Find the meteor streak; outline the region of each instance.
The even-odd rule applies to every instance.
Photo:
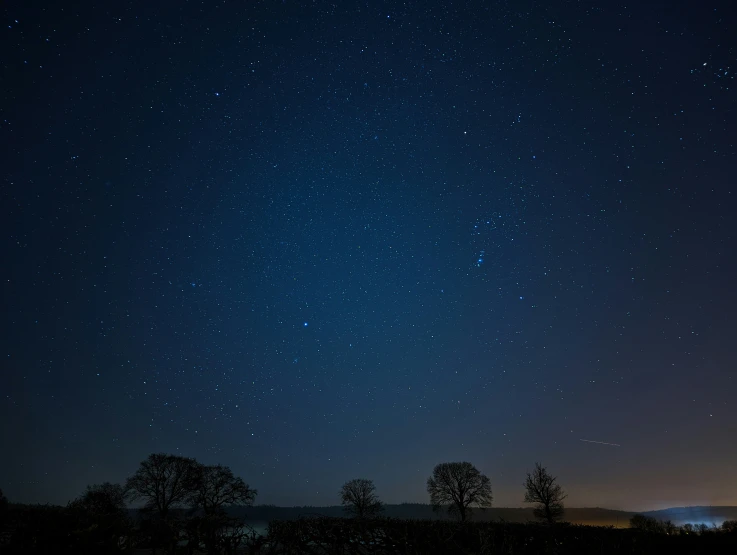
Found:
[[[606,445],[619,447],[621,446],[620,444],[603,442],[601,441],[597,441],[584,439],[580,439],[580,441],[591,443]]]

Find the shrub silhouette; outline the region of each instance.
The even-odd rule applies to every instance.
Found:
[[[631,518],[629,523],[631,528],[648,532],[659,533],[665,533],[665,528],[661,522],[654,518],[638,514]]]

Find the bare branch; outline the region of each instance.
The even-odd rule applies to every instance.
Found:
[[[549,523],[553,523],[562,517],[564,513],[563,501],[567,496],[563,491],[560,485],[556,483],[556,477],[550,475],[547,471],[540,463],[536,463],[535,468],[531,473],[528,473],[525,483],[525,496],[524,501],[527,503],[538,503],[534,510],[535,517],[540,519],[545,520]]]
[[[372,518],[377,516],[383,510],[383,506],[375,492],[375,486],[371,480],[363,479],[354,479],[345,483],[340,490],[341,502],[346,512],[358,518]]]
[[[160,453],[151,455],[140,464],[139,468],[134,475],[128,478],[125,489],[126,495],[130,500],[145,499],[145,506],[156,511],[161,517],[166,517],[170,509],[184,505],[191,496],[198,463],[193,459]]]
[[[477,505],[481,507],[490,507],[493,499],[490,481],[487,477],[479,472],[471,463],[465,462],[440,463],[433,469],[433,474],[427,481],[427,490],[430,495],[433,510],[439,510],[441,506],[449,505],[449,512],[458,516],[461,521],[465,521],[472,505]]]

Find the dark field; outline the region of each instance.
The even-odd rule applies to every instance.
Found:
[[[368,554],[416,555],[523,554],[634,554],[671,553],[737,553],[737,533],[703,527],[700,531],[677,529],[654,531],[568,524],[546,525],[530,523],[478,522],[461,523],[445,521],[384,519],[365,521],[331,518],[314,518],[270,523],[268,536],[251,552],[278,555],[307,554],[311,555]]]
[[[606,523],[613,514],[620,527],[602,525],[596,526],[566,522],[551,525],[509,520],[494,513],[504,512],[505,517],[523,519],[528,515],[523,510],[501,509],[474,513],[473,520],[463,523],[446,519],[403,518],[353,519],[330,516],[306,516],[303,508],[303,517],[251,522],[256,525],[221,529],[214,555],[379,555],[484,555],[583,554],[737,553],[737,521],[726,521],[723,526],[693,525],[677,526],[670,521],[639,515],[630,520],[624,518],[625,513],[603,509],[573,509],[566,512],[569,520],[585,518],[590,523],[596,516]],[[78,520],[69,508],[46,506],[15,506],[6,516],[0,546],[1,554],[57,554],[61,555],[146,554],[194,555],[205,552],[188,548],[190,540],[185,513],[176,514],[166,521],[164,528],[173,533],[162,537],[140,514],[123,522],[101,520],[91,527]],[[154,552],[153,545],[160,545]]]

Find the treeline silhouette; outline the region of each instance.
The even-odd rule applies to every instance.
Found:
[[[703,525],[678,526],[643,515],[632,516],[629,529],[563,524],[565,494],[554,476],[538,463],[523,484],[525,502],[532,503],[539,523],[470,522],[474,510],[492,506],[491,481],[468,462],[438,463],[426,484],[433,512],[444,510],[453,520],[428,520],[381,518],[385,508],[372,481],[363,477],[347,481],[336,493],[347,519],[302,511],[296,520],[270,520],[266,535],[249,528],[244,511],[253,506],[258,492],[224,465],[203,465],[194,459],[162,453],[149,455],[123,485],[107,483],[89,486],[78,498],[64,506],[10,504],[0,490],[0,553],[73,555],[125,553],[232,555],[238,553],[273,555],[424,554],[503,554],[663,553],[715,553],[737,549],[737,521],[726,521],[720,528]],[[127,502],[139,503],[141,507],[131,512]]]

